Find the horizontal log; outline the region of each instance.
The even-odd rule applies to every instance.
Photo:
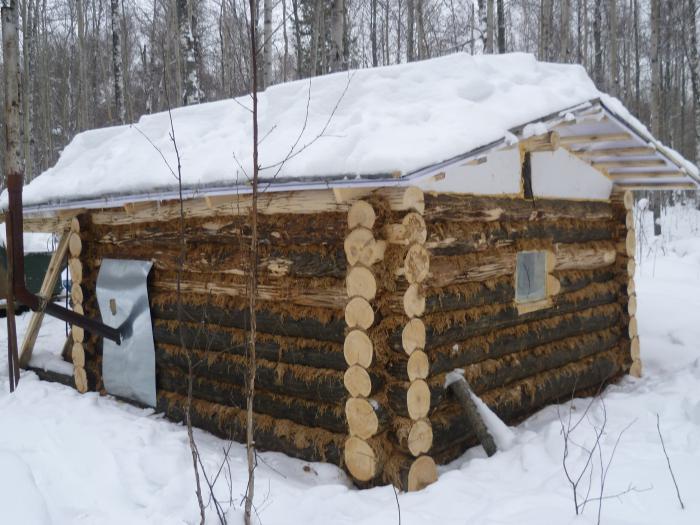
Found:
[[[58,383],[69,387],[76,388],[74,376],[72,375],[67,375],[37,367],[28,366],[27,369],[28,370],[35,373],[41,380],[46,381]]]
[[[430,225],[430,232],[426,245],[432,256],[451,256],[485,251],[494,248],[500,248],[517,245],[518,241],[541,239],[556,243],[581,243],[611,240],[613,236],[613,223],[609,220],[579,220],[529,221],[522,222],[486,222],[472,223],[439,221]]]
[[[435,287],[439,287],[476,281],[483,281],[505,276],[514,276],[516,261],[516,250],[510,247],[481,253],[458,257],[433,257],[430,261],[430,275],[428,284]],[[555,244],[553,250],[555,257],[554,270],[569,270],[573,269],[586,270],[608,267],[614,264],[617,253],[614,242],[610,241],[599,241],[601,242],[574,244]],[[546,249],[543,246],[535,249]]]
[[[256,340],[256,351],[259,358],[273,362],[278,362],[294,365],[303,365],[318,368],[328,368],[342,371],[347,368],[341,343],[317,341],[258,333]],[[240,329],[226,328],[214,323],[193,323],[182,322],[182,335],[185,348],[228,353],[245,357],[248,350],[247,331]],[[154,319],[153,324],[154,342],[180,346],[181,342],[177,322]]]
[[[291,337],[305,337],[311,339],[343,343],[345,336],[345,323],[341,316],[342,310],[338,312],[339,317],[326,322],[319,319],[305,318],[294,318],[290,316],[261,309],[256,312],[256,320],[257,330],[267,334]],[[189,322],[198,323],[205,321],[211,324],[216,324],[226,327],[249,330],[249,312],[247,308],[224,308],[208,304],[194,304],[190,297],[183,296],[182,305],[183,319]],[[157,300],[151,300],[151,313],[153,318],[167,320],[177,320],[177,308],[175,303],[160,304]],[[205,295],[203,303],[207,300]]]
[[[261,390],[311,400],[323,400],[329,403],[341,403],[348,395],[343,382],[343,373],[335,370],[328,370],[270,362],[259,359],[256,371],[256,386]],[[199,376],[244,385],[247,377],[247,361],[243,358],[217,352],[206,352],[190,350],[192,356],[194,373]],[[186,352],[176,346],[160,344],[156,346],[156,365],[174,367],[184,371],[187,370]],[[373,377],[373,384],[379,384],[382,379]]]
[[[212,273],[235,276],[247,276],[250,259],[246,250],[241,250],[234,245],[222,248],[216,245],[207,245],[204,249],[189,247],[183,263],[179,264],[179,248],[176,240],[172,244],[166,247],[149,246],[146,242],[136,250],[133,246],[113,245],[102,245],[90,252],[92,266],[99,267],[102,258],[122,258],[147,259],[152,260],[155,269],[166,272],[176,272],[181,267],[182,271],[193,275],[201,274],[205,276]],[[262,283],[269,283],[281,278],[318,278],[327,277],[342,279],[346,273],[347,263],[341,248],[332,250],[284,251],[275,248],[270,254],[258,256],[258,270]]]
[[[607,304],[617,302],[617,284],[612,281],[602,283],[593,283],[580,290],[557,296],[552,307],[520,315],[516,306],[512,303],[447,312],[441,312],[425,316],[422,320],[427,328],[426,351],[445,345],[451,345],[480,334],[536,320],[550,318]],[[401,331],[402,327],[398,327],[392,331],[389,340],[390,347],[397,352],[402,352]]]
[[[324,285],[305,285],[301,282],[297,282],[295,287],[291,287],[288,281],[274,284],[259,284],[257,288],[257,297],[262,301],[281,302],[300,306],[326,308],[337,310],[342,310],[347,302],[347,293],[340,283],[335,287]],[[244,282],[235,282],[222,279],[220,275],[213,273],[200,276],[196,279],[192,278],[192,274],[184,275],[180,282],[180,289],[183,293],[200,294],[210,296],[224,296],[238,298],[244,301],[248,295],[248,284]],[[178,285],[176,278],[163,277],[156,274],[150,286],[156,292],[172,293],[176,292]]]
[[[293,457],[309,461],[325,461],[340,466],[345,435],[331,432],[322,429],[306,427],[285,419],[277,419],[255,413],[254,418],[254,439],[257,449],[281,452]],[[230,439],[240,442],[245,442],[246,430],[246,411],[239,409],[197,399],[193,399],[191,413],[192,424],[224,439]],[[160,391],[157,397],[157,411],[165,413],[171,420],[184,421],[186,397],[175,393]]]
[[[432,349],[430,353],[430,376],[442,374],[458,368],[463,368],[488,359],[498,359],[508,355],[527,350],[562,339],[580,336],[589,333],[620,326],[620,307],[613,303],[550,318],[532,321],[493,331],[485,335],[480,335],[455,343]],[[402,353],[395,353],[387,366],[389,373],[395,378],[404,381],[408,380],[407,359]]]
[[[346,431],[347,425],[342,405],[317,401],[311,402],[301,399],[257,390],[254,399],[254,411],[259,414],[263,414],[279,419],[288,419],[296,423],[313,428],[322,428],[333,432],[342,433]],[[247,399],[244,384],[233,384],[229,382],[219,381],[195,375],[192,382],[193,394],[195,398],[241,409],[245,409]],[[188,378],[186,371],[166,367],[158,366],[156,378],[158,389],[176,393],[187,396]]]
[[[545,371],[554,369],[609,349],[616,346],[620,339],[620,329],[608,329],[596,333],[581,335],[540,346],[524,351],[508,355],[499,359],[490,359],[465,367],[465,377],[474,391],[478,395],[539,374]],[[397,414],[415,419],[405,407],[407,398],[410,394],[410,382],[390,383],[387,390],[389,407]],[[444,388],[445,376],[439,375],[428,380],[427,384],[430,410],[439,410],[441,405],[454,402],[451,394]]]
[[[480,197],[476,198],[470,195],[443,194],[427,195],[425,197],[425,211],[424,216],[428,223],[439,220],[448,220],[466,222],[489,221],[517,221],[540,220],[575,219],[585,218],[592,220],[611,219],[610,203],[595,201],[580,201],[545,199],[529,200],[517,198]]]

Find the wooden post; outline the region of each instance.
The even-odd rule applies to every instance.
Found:
[[[43,280],[39,295],[45,299],[50,300],[53,290],[60,275],[63,261],[69,246],[69,240],[74,233],[69,232],[64,232],[53,254]],[[21,367],[26,368],[32,356],[33,348],[43,321],[44,315],[44,311],[38,311],[33,313],[28,326],[19,355],[19,362]]]
[[[369,481],[379,475],[382,461],[380,448],[373,445],[373,437],[379,433],[384,419],[382,406],[372,398],[372,383],[368,370],[373,361],[374,353],[373,344],[367,332],[374,322],[375,318],[371,302],[377,294],[377,282],[371,266],[383,259],[386,242],[375,239],[372,230],[377,216],[373,208],[367,201],[358,200],[348,210],[348,234],[343,245],[348,265],[346,288],[348,300],[345,309],[345,319],[348,330],[344,343],[344,354],[348,367],[344,375],[344,384],[349,394],[345,407],[349,435],[345,443],[344,453],[345,463],[351,475],[356,479],[363,482]]]

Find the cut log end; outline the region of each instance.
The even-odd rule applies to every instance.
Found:
[[[357,227],[361,227],[371,229],[376,221],[376,214],[371,204],[365,201],[359,200],[352,205],[348,213],[348,226],[351,230]]]
[[[626,237],[626,241],[625,245],[626,249],[626,254],[630,257],[634,257],[636,250],[636,238],[634,230],[628,230]]]
[[[632,210],[634,207],[634,197],[632,192],[628,190],[626,192],[625,190],[623,197],[623,202],[626,210]]]
[[[82,243],[79,233],[71,232],[69,239],[69,252],[72,257],[78,257],[82,250]]]
[[[364,267],[359,266],[351,269],[348,274],[346,280],[347,296],[352,297],[359,296],[369,301],[375,298],[377,289],[376,279],[370,270]]]
[[[435,482],[438,478],[437,467],[433,459],[429,456],[421,456],[414,461],[409,469],[407,491],[417,491],[422,489]]]
[[[69,259],[68,266],[72,282],[75,284],[80,284],[82,281],[83,272],[82,263],[78,258],[74,257]]]
[[[344,385],[352,397],[368,397],[371,393],[372,385],[370,376],[364,368],[358,365],[351,365],[346,371],[344,375]]]
[[[75,342],[72,347],[71,352],[72,362],[75,367],[84,368],[85,364],[85,354],[83,344],[80,342]]]
[[[631,317],[635,316],[637,311],[637,304],[636,295],[630,295],[628,299],[627,309],[628,313]]]
[[[424,351],[416,350],[409,357],[407,365],[407,373],[410,381],[414,381],[418,379],[427,379],[429,372],[429,362],[427,354]]]
[[[633,278],[636,270],[636,266],[635,262],[633,258],[628,259],[627,268],[627,273],[630,278]]]
[[[414,210],[423,216],[425,209],[424,193],[420,188],[412,186],[407,188],[403,195],[403,201],[402,205],[405,210]]]
[[[79,221],[76,216],[71,219],[70,226],[70,231],[74,233],[79,233],[80,231],[80,225]]]
[[[423,282],[429,274],[430,264],[429,254],[425,247],[419,244],[414,244],[409,248],[404,261],[404,274],[408,282],[412,284]]]
[[[345,443],[344,457],[346,466],[351,475],[357,480],[365,482],[374,478],[378,472],[378,459],[373,449],[365,440],[352,436],[347,439]]]
[[[414,318],[407,323],[402,332],[402,345],[405,352],[410,356],[416,349],[424,350],[426,343],[426,330],[425,325],[421,319]]]
[[[431,396],[430,389],[425,380],[413,380],[406,393],[406,400],[408,413],[412,420],[416,421],[425,417],[428,415],[430,408]]]
[[[349,301],[345,309],[345,320],[348,327],[353,328],[360,328],[366,330],[374,323],[374,312],[369,302],[365,299],[361,297],[355,297]]]
[[[76,388],[80,393],[84,393],[88,391],[87,376],[84,367],[74,366],[74,376]]]
[[[374,408],[369,400],[362,398],[349,398],[346,402],[345,411],[350,435],[364,439],[368,439],[376,434],[379,429],[379,419]]]
[[[433,440],[433,435],[431,423],[426,419],[422,419],[415,422],[414,423],[409,431],[408,442],[409,451],[416,457],[428,452],[432,446]]]
[[[373,357],[373,344],[365,332],[358,330],[352,330],[346,337],[344,343],[344,356],[348,365],[359,365],[367,369],[371,365]]]
[[[411,284],[404,294],[403,301],[404,311],[409,318],[422,316],[425,312],[426,304],[426,298],[423,292],[422,287],[418,284]]]
[[[348,263],[352,265],[360,264],[369,267],[383,259],[386,247],[386,243],[382,241],[376,241],[371,231],[365,228],[357,228],[350,233],[346,238],[344,242],[344,249]]]
[[[631,318],[630,316],[628,330],[630,340],[634,340],[634,338],[638,336],[638,328],[637,321],[635,316],[632,316]]]

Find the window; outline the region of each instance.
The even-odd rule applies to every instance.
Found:
[[[525,251],[517,254],[516,267],[516,286],[515,295],[516,303],[530,303],[544,300],[547,296],[546,287],[546,252],[542,251]]]

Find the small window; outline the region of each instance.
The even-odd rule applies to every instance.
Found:
[[[546,252],[542,251],[525,251],[517,254],[516,269],[516,293],[515,297],[517,303],[529,303],[544,300],[546,297]]]

